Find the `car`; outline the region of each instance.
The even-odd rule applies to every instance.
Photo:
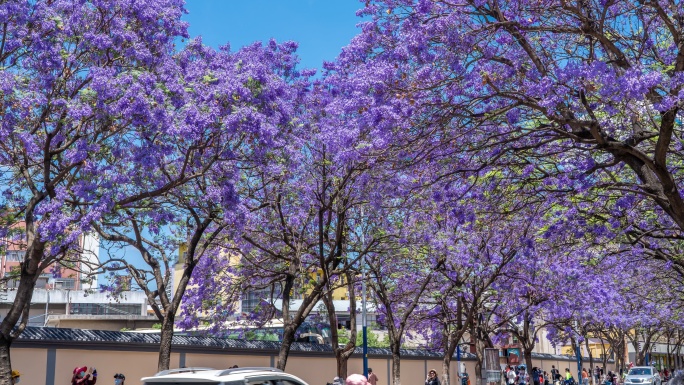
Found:
[[[624,385],[632,385],[636,384],[641,385],[661,385],[661,379],[657,371],[653,367],[643,366],[638,366],[636,367],[632,367],[627,374],[624,381]]]
[[[276,368],[264,367],[244,367],[242,368],[235,368],[218,370],[211,368],[183,368],[168,370],[160,372],[153,376],[140,379],[144,385],[308,385],[306,382],[295,376],[284,372]]]

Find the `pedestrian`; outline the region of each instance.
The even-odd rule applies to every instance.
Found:
[[[555,365],[552,365],[551,373],[552,377],[552,380],[555,385],[556,381],[560,382],[561,377],[560,374],[559,370],[555,368]]]
[[[367,385],[368,383],[366,377],[361,374],[353,374],[349,376],[348,376],[345,381],[345,385]]]
[[[432,369],[428,372],[428,375],[425,381],[425,385],[440,385],[440,382],[437,376],[436,370]]]
[[[114,376],[114,384],[117,385],[124,385],[125,379],[125,375],[121,373],[116,373]]]
[[[368,371],[368,377],[367,379],[369,384],[373,385],[377,385],[378,378],[373,371],[369,366]]]
[[[20,380],[20,376],[21,376],[20,372],[16,370],[12,370],[11,373],[11,383],[14,384],[19,384]]]
[[[548,372],[544,371],[543,374],[543,384],[546,385],[550,385],[549,375]]]
[[[525,366],[521,364],[518,368],[519,378],[519,384],[524,385],[528,385],[529,383],[529,374],[528,374]]]
[[[76,367],[73,372],[72,380],[71,381],[72,385],[95,385],[97,378],[97,373],[96,369],[92,368],[88,369],[88,367]]]
[[[516,376],[517,378],[515,371],[514,371],[512,366],[509,366],[509,371],[508,369],[507,376],[508,383],[509,385],[513,385],[515,384]]]
[[[541,385],[540,373],[538,368],[537,367],[533,367],[532,372],[532,376],[533,376],[532,380],[534,385]]]
[[[600,384],[600,377],[601,371],[600,373],[600,368],[597,364],[594,369],[594,376],[595,384],[598,385]]]
[[[461,376],[461,385],[471,385],[471,384],[468,373],[467,372],[463,372]]]
[[[335,376],[333,380],[332,385],[343,385],[343,382],[341,378],[337,376]]]
[[[570,371],[569,368],[566,368],[565,371],[565,385],[572,385],[574,382],[574,380]]]
[[[589,385],[589,375],[586,368],[583,368],[582,371],[581,375],[582,381],[582,385]]]

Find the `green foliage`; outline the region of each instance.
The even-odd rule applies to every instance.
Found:
[[[384,332],[381,337],[379,334],[381,333],[375,333],[368,329],[367,338],[369,347],[388,348],[389,346],[389,337]],[[350,338],[350,331],[346,329],[338,329],[339,340],[339,344],[345,344],[349,342]],[[357,334],[356,346],[362,346],[363,340],[361,333]]]

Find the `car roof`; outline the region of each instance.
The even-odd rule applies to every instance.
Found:
[[[141,381],[152,384],[155,383],[178,383],[191,381],[194,382],[205,382],[210,383],[221,382],[244,381],[245,379],[262,380],[289,378],[297,381],[302,384],[307,385],[304,381],[293,375],[285,373],[278,369],[266,367],[245,367],[241,368],[237,368],[217,370],[210,368],[183,368],[175,369],[159,372],[154,376],[141,378]]]

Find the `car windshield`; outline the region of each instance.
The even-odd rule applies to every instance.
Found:
[[[631,368],[628,374],[631,375],[651,375],[652,373],[651,369],[649,368]]]

